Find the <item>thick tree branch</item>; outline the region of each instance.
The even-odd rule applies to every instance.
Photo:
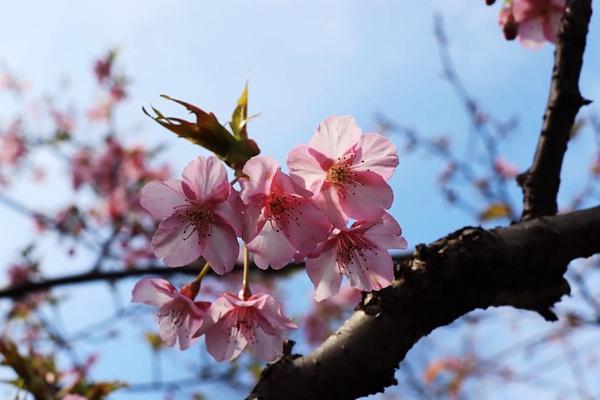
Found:
[[[591,0],[570,0],[564,15],[556,46],[551,86],[540,137],[536,149],[532,166],[517,179],[524,192],[524,202],[523,219],[527,220],[542,216],[553,215],[557,212],[556,199],[560,182],[560,175],[563,159],[577,113],[583,105],[589,104],[589,100],[584,99],[580,93],[578,83],[582,65],[588,27],[592,12]]]
[[[505,305],[536,311],[550,321],[556,318],[550,307],[563,295],[569,293],[569,284],[562,278],[569,262],[574,259],[600,253],[600,206],[590,209],[524,222],[504,228],[489,230],[473,227],[466,227],[429,245],[419,245],[412,258],[397,264],[396,278],[391,287],[366,296],[357,309],[341,328],[312,353],[306,356],[288,355],[265,368],[249,399],[352,399],[380,391],[395,383],[394,374],[398,364],[415,343],[434,329],[448,324],[474,309]]]

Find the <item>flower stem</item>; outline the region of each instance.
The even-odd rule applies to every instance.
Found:
[[[195,299],[200,289],[202,278],[209,272],[210,268],[210,263],[206,262],[201,270],[192,282],[184,286],[181,291],[193,300]]]
[[[248,279],[249,275],[249,256],[247,247],[244,244],[243,249],[243,273],[242,284],[241,297],[245,300],[251,296],[251,292]]]

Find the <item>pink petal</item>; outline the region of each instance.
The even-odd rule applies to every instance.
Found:
[[[300,185],[314,193],[318,192],[326,176],[327,171],[323,169],[315,157],[312,156],[309,152],[310,148],[306,145],[299,145],[290,152],[288,156],[287,163],[291,178]]]
[[[336,262],[337,254],[335,244],[335,239],[328,242],[319,256],[314,258],[308,258],[306,261],[306,267],[308,275],[315,288],[314,299],[319,302],[332,296],[337,294],[340,289],[342,279],[342,275],[339,271]]]
[[[315,133],[308,144],[309,147],[313,148],[330,159],[335,160],[343,155],[352,147],[357,144],[360,139],[362,133],[355,121],[351,116],[333,116],[328,118],[319,125]]]
[[[142,207],[151,213],[155,217],[159,219],[163,219],[173,214],[177,207],[188,204],[185,196],[181,187],[181,181],[175,180],[170,180],[165,182],[155,181],[149,183],[144,186],[141,191],[140,203]]]
[[[315,203],[318,207],[328,218],[333,225],[339,228],[344,228],[348,222],[349,218],[342,208],[340,197],[335,185],[326,183],[319,194],[314,199]]]
[[[401,236],[402,230],[397,221],[388,213],[384,212],[381,219],[381,223],[376,224],[372,226],[365,231],[364,236],[379,247],[383,249],[407,249],[408,244],[404,237]]]
[[[398,164],[399,160],[396,147],[386,138],[380,134],[370,133],[362,136],[359,143],[356,157],[353,162],[359,170],[366,171],[371,171],[380,175],[385,181],[389,180]]]
[[[294,329],[298,327],[288,318],[283,314],[281,304],[271,296],[266,294],[260,294],[263,298],[262,302],[256,305],[256,307],[259,311],[258,325],[262,327],[269,334],[273,334],[275,333],[264,327],[268,324],[272,330],[274,328],[279,336],[284,329]],[[264,321],[268,322],[265,324],[262,322]],[[251,297],[257,296],[255,295]]]
[[[264,156],[255,156],[246,163],[243,169],[243,173],[248,176],[248,179],[241,179],[240,182],[242,189],[240,195],[245,204],[248,204],[252,196],[269,193],[272,179],[279,169],[277,162],[272,158]]]
[[[278,220],[283,223],[279,227],[285,235],[290,243],[302,254],[306,254],[312,251],[318,243],[323,241],[328,235],[331,225],[326,218],[315,206],[309,198],[296,197],[295,202],[295,207],[289,212],[293,216],[297,216],[298,220],[291,218],[284,220]]]
[[[178,330],[183,321],[186,316],[183,310],[183,305],[177,301],[172,301],[165,304],[159,309],[158,316],[158,320],[160,337],[167,346],[173,346],[177,340]]]
[[[226,200],[229,194],[230,187],[225,169],[222,162],[213,156],[207,158],[199,157],[187,164],[183,171],[183,178],[187,181],[198,197],[201,202],[211,201],[212,202],[220,202]]]
[[[132,302],[148,304],[159,308],[171,300],[178,295],[176,288],[166,280],[157,278],[151,278],[147,277],[137,282],[132,291]]]
[[[249,343],[249,351],[258,358],[267,361],[272,361],[282,354],[283,350],[283,338],[276,336],[267,334],[264,330],[259,327],[254,331],[255,339]]]
[[[219,297],[213,303],[207,312],[202,326],[199,331],[200,334],[204,333],[206,342],[207,349],[212,356],[218,361],[228,361],[238,356],[247,345],[247,340],[241,333],[239,329],[233,329],[234,318],[228,313],[235,312],[227,299],[223,297]]]
[[[236,235],[241,236],[242,232],[243,224],[242,214],[244,210],[244,205],[240,198],[238,193],[232,188],[227,201],[216,204],[213,209],[213,213],[219,216],[231,226],[235,231]]]
[[[217,274],[222,275],[231,271],[238,257],[239,251],[239,244],[235,233],[231,226],[227,225],[225,221],[219,218],[212,226],[210,233],[206,240],[206,244],[203,255],[206,261],[210,263],[211,267]]]
[[[202,255],[206,242],[206,237],[200,237],[197,232],[190,233],[194,229],[186,221],[182,221],[181,216],[175,215],[168,218],[161,222],[152,240],[151,245],[156,256],[163,259],[166,264],[173,267],[186,265],[195,261]]]
[[[519,38],[522,44],[526,47],[532,49],[537,49],[543,46],[545,39],[543,27],[543,20],[540,18],[536,18],[523,21],[519,25]]]
[[[359,257],[354,257],[348,266],[349,273],[348,276],[353,286],[358,288],[363,291],[376,291],[381,289],[390,285],[393,279],[393,263],[391,257],[387,251],[375,248],[376,249],[366,251],[366,261]]]
[[[311,197],[314,193],[305,189],[300,185],[290,178],[291,177],[284,173],[278,170],[273,177],[270,190],[270,193],[280,193],[293,194],[304,197]]]
[[[207,349],[216,361],[229,361],[239,356],[248,343],[246,338],[240,334],[239,330],[233,329],[226,325],[226,320],[221,320],[216,324],[214,329],[205,334]]]
[[[263,206],[262,202],[251,201],[247,206],[243,214],[243,230],[242,237],[246,243],[250,242],[262,229],[266,221],[266,218],[264,214],[266,210]]]
[[[192,333],[198,329],[192,330],[194,326],[194,319],[188,315],[182,325],[177,331],[177,335],[179,346],[182,351],[187,349],[197,340],[194,338],[192,338]]]
[[[393,192],[390,186],[385,182],[383,178],[374,172],[365,171],[363,172],[357,172],[355,179],[356,183],[349,185],[344,185],[344,195],[340,199],[340,204],[344,212],[352,218],[359,220],[376,220],[382,215],[383,209],[389,209],[393,202]]]
[[[254,260],[257,266],[262,269],[266,269],[270,264],[273,269],[280,269],[287,265],[294,255],[296,250],[285,237],[282,232],[278,232],[273,229],[272,223],[267,222],[257,236],[250,242],[247,245],[248,250],[254,254]]]

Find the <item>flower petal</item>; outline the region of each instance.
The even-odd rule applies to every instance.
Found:
[[[228,181],[227,174],[222,162],[213,156],[206,158],[201,156],[187,164],[183,171],[183,179],[187,181],[198,197],[199,201],[204,202],[208,201],[215,202],[220,202],[225,200],[229,197],[230,186]]]
[[[347,150],[357,144],[360,139],[362,133],[355,121],[351,116],[333,116],[328,118],[320,124],[308,144],[309,147],[313,148],[332,160],[335,160],[345,154]]]
[[[270,264],[273,269],[280,269],[287,265],[294,255],[296,250],[285,237],[281,231],[275,231],[271,222],[267,222],[257,236],[250,242],[247,245],[248,250],[254,254],[254,260],[257,266],[262,269],[266,269]]]
[[[384,212],[381,218],[381,223],[373,225],[364,232],[364,236],[379,247],[385,249],[407,249],[408,244],[404,237],[401,236],[402,230],[397,221],[388,213]]]
[[[181,181],[177,180],[171,180],[164,182],[154,181],[147,184],[141,189],[140,205],[158,219],[163,219],[168,217],[173,214],[177,207],[188,204],[181,185]]]
[[[257,326],[254,333],[255,337],[253,341],[250,341],[249,348],[250,352],[258,358],[267,361],[273,361],[283,353],[283,337],[267,334],[264,330]]]
[[[344,191],[344,195],[340,197],[340,204],[344,212],[349,216],[357,220],[365,220],[370,221],[377,220],[382,214],[384,209],[389,209],[393,202],[393,191],[383,178],[374,172],[366,171],[356,173],[355,182],[343,186]]]
[[[366,259],[361,257],[353,257],[348,266],[349,273],[348,276],[352,285],[364,291],[376,291],[381,289],[390,285],[393,279],[393,263],[390,255],[386,250],[376,248],[365,251]]]
[[[282,218],[278,219],[278,226],[285,235],[288,241],[302,254],[306,254],[314,250],[317,244],[323,241],[327,236],[331,226],[326,217],[320,212],[309,198],[295,197],[293,203],[293,209],[289,209],[288,218]]]
[[[271,182],[274,176],[279,169],[278,163],[272,158],[264,156],[256,156],[247,161],[243,169],[243,173],[248,176],[248,179],[241,179],[240,182],[242,189],[240,195],[244,203],[248,204],[252,196],[256,195],[265,194],[270,192]]]
[[[238,193],[232,188],[227,201],[216,204],[213,209],[213,213],[221,217],[229,225],[234,229],[236,235],[241,236],[243,224],[242,215],[244,209],[244,205],[240,198]]]
[[[322,252],[316,258],[308,258],[306,261],[306,267],[308,275],[315,288],[314,299],[319,302],[332,296],[337,294],[341,288],[342,275],[339,271],[336,262],[337,254],[335,244],[335,239],[327,242]]]
[[[532,49],[537,49],[543,46],[545,39],[543,25],[543,20],[540,18],[531,19],[525,20],[519,23],[519,38],[522,44],[526,47]]]
[[[399,159],[396,147],[386,138],[380,134],[372,133],[361,136],[357,151],[357,155],[354,160],[357,169],[364,171],[371,171],[380,175],[385,181],[389,180],[399,163]]]
[[[206,237],[198,235],[197,231],[191,231],[195,229],[178,215],[174,215],[161,222],[152,240],[151,245],[156,256],[162,258],[166,264],[173,267],[186,265],[195,261],[202,255],[206,242]]]
[[[219,218],[215,221],[207,238],[203,256],[207,262],[209,262],[213,271],[220,275],[230,272],[233,268],[239,253],[239,244],[235,233],[231,226]]]
[[[137,282],[132,291],[132,302],[137,303],[143,303],[157,307],[161,307],[178,295],[176,288],[169,282],[163,279],[147,277]]]
[[[310,154],[310,148],[306,145],[299,145],[290,152],[287,159],[287,164],[291,177],[294,181],[308,190],[314,193],[318,192],[325,179],[327,172],[327,170],[323,168],[315,157]]]

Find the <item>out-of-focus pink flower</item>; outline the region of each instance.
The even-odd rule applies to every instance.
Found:
[[[206,313],[203,324],[197,335],[205,334],[207,348],[210,354],[218,361],[228,361],[234,359],[247,347],[252,354],[259,358],[269,361],[273,360],[282,353],[285,330],[298,328],[283,313],[280,305],[272,296],[265,294],[255,294],[244,300],[228,291],[216,299]]]
[[[311,199],[312,193],[295,184],[290,177],[281,171],[276,161],[268,157],[262,156],[256,156],[249,160],[244,167],[243,171],[249,179],[241,179],[242,190],[240,194],[242,199],[247,206],[244,216],[244,232],[243,237],[247,244],[248,250],[254,254],[254,261],[258,267],[265,269],[270,265],[276,269],[284,267],[298,251],[303,256],[315,249],[318,243],[325,239],[330,229],[330,225],[324,215],[316,208]]]
[[[322,343],[332,332],[331,326],[332,322],[336,321],[343,317],[343,312],[350,310],[358,303],[361,298],[362,294],[360,290],[352,287],[345,287],[340,290],[338,294],[328,298],[323,301],[314,303],[312,309],[306,316],[304,322],[304,329],[308,342],[312,345],[316,345]]]
[[[16,264],[11,266],[8,270],[8,274],[10,285],[19,285],[24,283],[29,282],[38,275],[37,270],[29,264]]]
[[[142,188],[140,204],[157,218],[163,219],[152,240],[152,247],[157,257],[161,257],[168,266],[180,266],[188,264],[203,256],[217,274],[224,274],[232,270],[239,251],[237,236],[241,234],[242,226],[242,204],[237,193],[228,182],[227,175],[222,163],[214,157],[199,157],[187,164],[182,175],[184,180],[153,181]]]
[[[28,88],[27,82],[21,81],[15,76],[11,74],[3,71],[0,75],[0,89],[4,89],[12,92],[17,95],[23,94]]]
[[[333,116],[321,123],[308,145],[299,145],[290,152],[287,162],[292,178],[315,194],[315,199],[327,213],[333,223],[339,227],[344,227],[349,218],[360,220],[375,220],[381,216],[384,210],[389,208],[393,201],[393,193],[391,188],[386,182],[392,175],[398,163],[398,156],[395,146],[387,139],[381,135],[373,133],[364,135],[352,117],[348,116],[339,117]]]
[[[0,164],[5,164],[16,165],[20,159],[24,157],[27,151],[26,143],[21,131],[21,122],[17,120],[11,123],[2,135],[0,135]]]
[[[64,112],[55,109],[51,109],[50,113],[55,125],[58,132],[62,132],[71,133],[75,130],[75,120],[74,116]]]
[[[494,168],[497,173],[503,178],[507,179],[511,179],[517,176],[519,172],[519,170],[517,166],[513,164],[508,162],[502,158],[497,158],[494,162]]]
[[[532,48],[539,48],[547,41],[555,43],[560,27],[561,20],[565,7],[565,0],[513,0],[512,7],[512,13],[515,22],[518,28],[518,36],[520,41],[525,47]],[[500,23],[511,20],[506,18],[502,19],[502,13]]]
[[[96,60],[94,67],[94,73],[96,77],[99,84],[102,84],[111,77],[112,67],[116,54],[115,50],[110,50],[104,58]]]
[[[142,303],[154,306],[158,308],[157,316],[160,336],[166,345],[173,346],[177,340],[181,350],[185,350],[191,346],[195,340],[194,334],[201,328],[205,314],[210,306],[210,302],[195,302],[189,297],[180,292],[166,280],[155,278],[144,278],[135,285],[132,292],[132,302],[137,303]]]
[[[339,293],[343,274],[348,277],[352,286],[364,291],[370,291],[379,290],[389,285],[393,279],[393,262],[387,249],[406,249],[407,243],[402,234],[401,228],[391,215],[384,213],[378,222],[355,222],[350,228],[334,229],[327,240],[306,261],[307,272],[315,288],[314,298],[317,302]]]
[[[123,100],[127,97],[127,94],[123,85],[121,84],[115,83],[110,89],[109,93],[111,98],[114,102],[117,102]]]
[[[62,399],[65,400],[88,400],[87,398],[77,394],[68,394]]]
[[[111,97],[107,98],[102,98],[97,101],[88,111],[87,115],[90,120],[95,121],[103,122],[108,120],[112,113],[113,107],[115,103],[114,99]]]

